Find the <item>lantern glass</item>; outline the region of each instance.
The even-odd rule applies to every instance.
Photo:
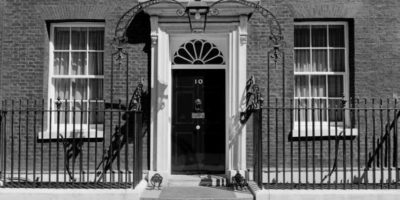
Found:
[[[196,0],[194,1],[189,1],[185,11],[187,14],[189,20],[190,26],[192,32],[204,32],[205,30],[206,25],[207,21],[207,15],[209,11],[209,6],[204,2],[199,1],[201,0]]]

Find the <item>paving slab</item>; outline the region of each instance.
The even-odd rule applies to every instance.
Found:
[[[254,200],[252,195],[248,190],[242,191],[235,191],[225,188],[221,187],[219,188],[215,187],[193,186],[189,187],[189,186],[168,186],[159,190],[145,190],[140,198],[143,200],[157,200],[155,199],[164,200],[223,200]]]

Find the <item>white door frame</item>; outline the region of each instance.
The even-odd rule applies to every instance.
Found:
[[[188,38],[195,38],[215,36],[226,38],[227,44],[225,59],[226,65],[222,67],[225,71],[226,89],[226,143],[225,158],[226,174],[238,170],[245,172],[246,168],[246,126],[240,123],[240,112],[244,110],[245,106],[246,64],[247,52],[246,54],[247,30],[247,15],[239,16],[239,22],[234,30],[228,29],[225,31],[218,30],[213,33],[213,30],[207,29],[207,33],[202,35],[187,33],[183,35],[180,33],[176,33],[176,28],[172,33],[166,28],[159,25],[157,16],[151,16],[151,36],[152,40],[151,57],[151,116],[150,125],[151,129],[150,134],[150,170],[168,176],[171,174],[171,163],[172,151],[171,147],[172,100],[172,69],[170,51],[170,40],[175,36]],[[217,66],[209,66],[208,69]]]

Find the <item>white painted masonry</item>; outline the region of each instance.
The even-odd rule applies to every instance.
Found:
[[[225,163],[227,175],[233,174],[232,171],[240,170],[245,172],[246,166],[246,127],[240,123],[240,112],[244,110],[245,106],[245,86],[247,78],[246,74],[247,40],[247,15],[238,15],[232,23],[222,25],[220,24],[210,24],[207,29],[207,34],[193,34],[188,32],[186,24],[169,23],[164,20],[162,16],[154,16],[150,9],[151,19],[152,56],[151,61],[151,89],[152,93],[151,106],[151,140],[150,149],[151,153],[150,164],[150,174],[156,172],[168,177],[171,173],[171,120],[172,112],[171,108],[172,80],[172,70],[178,67],[171,66],[171,54],[183,43],[192,39],[205,39],[216,44],[224,54],[226,65],[218,66],[200,66],[205,69],[216,68],[225,68],[226,92],[226,158]],[[180,66],[179,68],[186,68],[199,69],[199,66]]]

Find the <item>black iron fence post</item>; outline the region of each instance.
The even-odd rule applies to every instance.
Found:
[[[134,122],[134,160],[133,158],[134,164],[134,169],[133,175],[134,173],[133,182],[133,188],[139,183],[142,178],[142,112],[138,111],[133,112]]]
[[[262,182],[263,184],[262,169],[263,156],[262,147],[262,109],[256,109],[253,114],[253,143],[254,147],[253,151],[254,151],[253,155],[254,161],[254,179],[258,186],[261,188],[263,187]]]
[[[7,182],[6,181],[6,177],[7,163],[7,128],[6,130],[7,124],[7,110],[6,112],[7,104],[7,100],[4,100],[3,106],[4,105],[2,113],[1,126],[1,131],[0,135],[3,139],[3,143],[1,143],[4,148],[3,155],[3,159],[2,163],[3,169],[2,167],[3,183]]]
[[[395,189],[399,185],[398,148],[398,127],[400,112],[395,99],[393,107],[385,106],[379,101],[373,102],[355,100],[355,107],[318,107],[323,101],[312,99],[308,106],[297,99],[291,99],[289,105],[281,105],[278,100],[270,107],[262,108],[261,103],[251,103],[248,110],[253,119],[253,179],[260,188],[326,189]],[[75,106],[68,109],[67,101],[60,107],[59,100],[46,109],[42,100],[42,107],[37,108],[34,100],[32,109],[28,103],[21,108],[13,100],[8,107],[6,100],[0,106],[0,180],[8,187],[38,187],[81,187],[83,182],[88,182],[92,175],[97,177],[93,182],[93,187],[103,188],[112,187],[136,187],[143,177],[143,112],[125,107],[118,103],[119,110],[127,110],[125,114],[114,121],[113,133],[107,133],[109,123],[105,123],[111,116],[100,121],[94,120],[107,111],[90,106],[88,110],[76,110],[76,102],[72,101]],[[81,178],[75,183],[74,172],[79,170]],[[266,128],[267,122],[267,113],[272,115],[270,126]],[[270,137],[263,141],[263,134],[272,133]],[[281,130],[291,130],[290,135],[282,134]],[[121,114],[120,111],[110,111],[110,115]],[[87,136],[84,135],[83,125],[87,125]],[[82,115],[88,113],[87,120],[83,122]],[[96,137],[91,139],[90,132],[94,131]],[[118,171],[111,171],[113,162]],[[74,169],[75,159],[80,166]],[[52,126],[57,135],[51,135]],[[263,179],[263,173],[272,179]],[[107,137],[97,137],[100,132]],[[88,170],[83,172],[82,163]],[[103,142],[97,148],[96,142]],[[97,155],[99,152],[107,152],[103,155]],[[289,122],[279,122],[280,118]],[[43,135],[48,128],[48,136]],[[267,143],[263,152],[263,142]],[[64,178],[60,177],[60,173],[64,172]],[[118,177],[118,181],[114,181],[113,176]],[[121,120],[127,123],[121,126]],[[67,124],[73,128],[67,130]],[[110,147],[106,151],[105,144]],[[71,178],[66,177],[67,171]],[[81,145],[87,145],[84,150]],[[88,157],[83,162],[84,155]],[[105,103],[101,103],[105,109]],[[94,170],[90,170],[94,164]],[[285,117],[281,118],[286,111]],[[269,161],[267,156],[271,156]]]
[[[4,141],[5,139],[3,135],[4,134],[3,131],[2,121],[3,115],[3,111],[0,106],[0,181],[2,176],[5,176],[5,169],[3,168],[4,160],[5,162],[4,155],[5,155],[4,152],[5,148],[3,151],[4,146],[6,146],[2,144],[6,143]],[[1,148],[2,146],[3,148]]]

